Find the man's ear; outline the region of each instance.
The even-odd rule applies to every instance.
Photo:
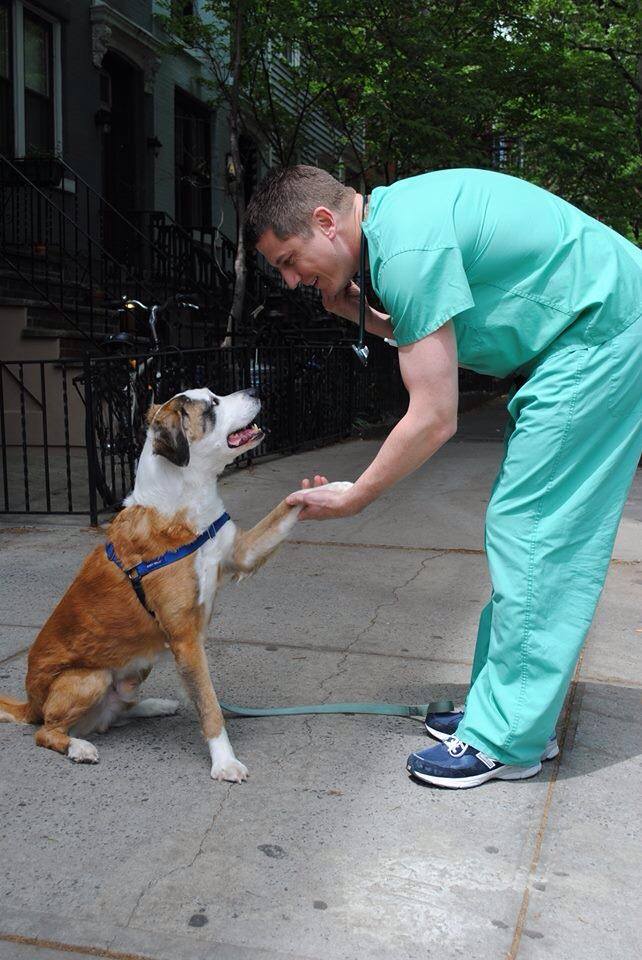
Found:
[[[337,229],[336,216],[329,208],[321,206],[317,206],[313,212],[312,217],[313,221],[320,227],[322,231],[330,240],[336,238]]]
[[[190,458],[189,445],[183,423],[183,408],[179,401],[172,401],[158,409],[153,417],[150,428],[153,436],[153,454],[164,457],[174,464],[181,467],[188,465]]]

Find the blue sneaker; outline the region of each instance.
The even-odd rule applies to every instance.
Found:
[[[428,734],[438,740],[443,742],[455,735],[459,724],[464,716],[464,710],[455,710],[441,713],[427,713],[424,724]],[[542,761],[553,759],[560,753],[555,732],[549,738],[541,758]]]
[[[464,715],[464,710],[453,710],[446,712],[434,713],[428,712],[425,717],[424,724],[429,735],[442,742],[455,734],[458,726]]]
[[[453,736],[436,746],[411,754],[408,759],[406,768],[410,776],[433,785],[455,789],[463,789],[477,786],[491,779],[512,780],[525,779],[536,775],[541,771],[542,765],[540,761],[528,766],[505,765]]]

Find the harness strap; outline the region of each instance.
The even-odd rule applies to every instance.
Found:
[[[180,560],[195,552],[208,540],[213,540],[219,531],[230,519],[229,513],[224,512],[197,537],[189,543],[168,551],[157,557],[147,561],[143,561],[129,568],[125,568],[117,555],[113,544],[110,542],[105,545],[105,551],[108,559],[116,564],[125,574],[129,580],[141,604],[151,616],[155,617],[154,613],[147,604],[143,586],[141,581],[144,576]]]

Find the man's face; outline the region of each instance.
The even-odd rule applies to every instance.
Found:
[[[261,236],[256,248],[271,264],[279,270],[287,286],[293,289],[300,283],[318,289],[326,296],[334,296],[342,290],[354,274],[356,266],[344,241],[337,232],[334,216],[328,211],[320,208],[313,213],[310,236],[296,235],[281,241],[270,228]],[[318,217],[319,209],[323,213]]]

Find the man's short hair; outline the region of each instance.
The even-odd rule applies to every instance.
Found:
[[[253,249],[266,231],[271,229],[279,240],[284,240],[295,235],[309,236],[311,232],[311,219],[314,208],[324,206],[336,213],[345,214],[351,209],[355,192],[353,188],[344,185],[327,172],[317,167],[306,165],[295,165],[271,171],[255,191],[248,205],[245,218],[245,238],[249,249]]]

